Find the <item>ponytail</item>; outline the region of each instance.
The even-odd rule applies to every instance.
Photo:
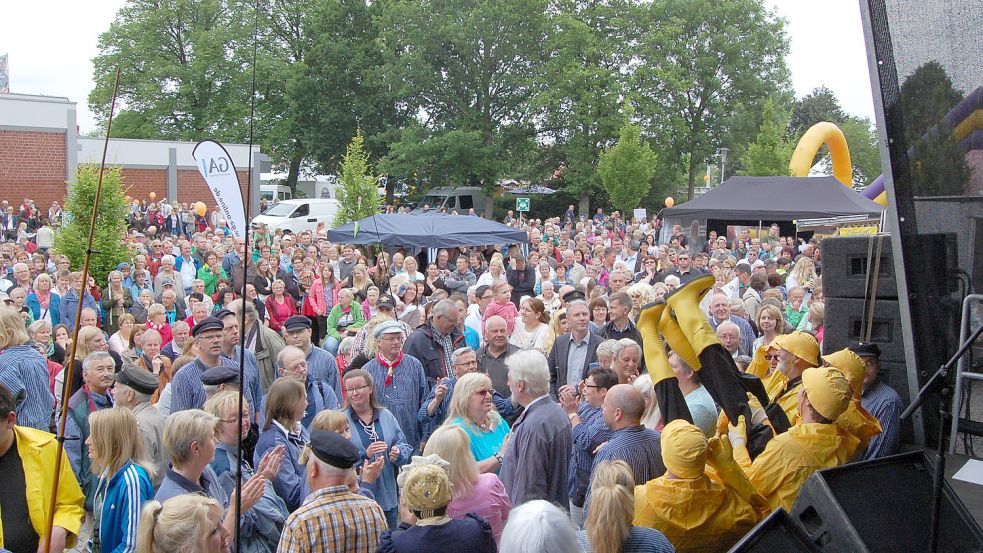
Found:
[[[163,507],[161,503],[155,500],[150,500],[144,504],[141,514],[138,528],[137,543],[137,551],[140,553],[151,553],[155,550],[154,535],[156,524]]]
[[[589,512],[585,524],[586,535],[595,553],[621,553],[624,539],[628,537],[634,517],[634,500],[633,496],[634,482],[630,467],[622,460],[601,462],[595,469],[591,489],[591,500]]]

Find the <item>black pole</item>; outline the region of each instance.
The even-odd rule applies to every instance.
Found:
[[[244,231],[244,245],[243,249],[241,299],[239,349],[239,376],[240,390],[238,407],[236,489],[235,511],[236,520],[235,553],[241,553],[241,541],[242,507],[241,501],[242,489],[243,441],[243,420],[244,394],[246,389],[244,369],[245,359],[245,321],[247,294],[248,264],[252,257],[249,238],[251,225],[247,219]],[[245,200],[245,207],[246,218],[249,219],[249,211],[254,168],[253,153],[256,77],[256,67],[258,36],[258,8],[255,0],[253,1],[254,20],[251,86],[248,146],[248,169],[247,192]],[[251,405],[250,409],[253,413],[259,406]]]

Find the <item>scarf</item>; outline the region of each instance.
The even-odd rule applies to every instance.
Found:
[[[105,395],[96,394],[90,390],[87,384],[83,384],[82,389],[86,395],[90,414],[91,413],[96,411],[100,408],[98,408],[93,396],[96,395],[101,398],[105,398],[106,403],[106,407],[113,407],[113,401],[111,396],[108,391]]]
[[[394,373],[394,369],[400,364],[404,357],[404,354],[401,350],[396,359],[391,363],[384,358],[380,353],[377,353],[376,359],[383,367],[387,369],[387,375],[384,386],[391,386]]]

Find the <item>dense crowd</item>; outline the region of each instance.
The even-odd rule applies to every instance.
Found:
[[[876,343],[821,354],[824,330],[821,242],[782,236],[775,224],[760,239],[744,232],[732,241],[711,231],[705,243],[657,220],[627,220],[616,213],[577,217],[573,207],[548,220],[507,217],[504,223],[527,231],[530,243],[419,251],[334,244],[322,230],[290,234],[258,226],[246,241],[233,238],[217,215],[162,201],[134,202],[124,246],[135,254],[104,279],[82,278],[79,266],[50,248],[62,214],[56,203],[45,215],[28,199],[17,208],[4,202],[0,255],[0,474],[4,474],[1,547],[15,553],[72,547],[81,536],[89,551],[219,552],[236,539],[244,551],[421,552],[602,552],[725,551],[774,508],[790,509],[804,480],[817,469],[892,454],[899,441],[901,400],[879,377]],[[761,385],[736,393],[747,409],[739,419],[722,398],[720,368]],[[55,466],[55,429],[64,426],[66,459]],[[658,404],[668,381],[683,407]],[[55,503],[52,533],[45,535],[50,504]],[[56,495],[48,494],[56,470],[62,475]]]

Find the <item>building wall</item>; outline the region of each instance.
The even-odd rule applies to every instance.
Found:
[[[26,197],[33,198],[41,210],[46,210],[53,200],[63,202],[67,188],[65,180],[66,174],[66,151],[64,131],[24,131],[0,130],[0,197],[18,205]]]

